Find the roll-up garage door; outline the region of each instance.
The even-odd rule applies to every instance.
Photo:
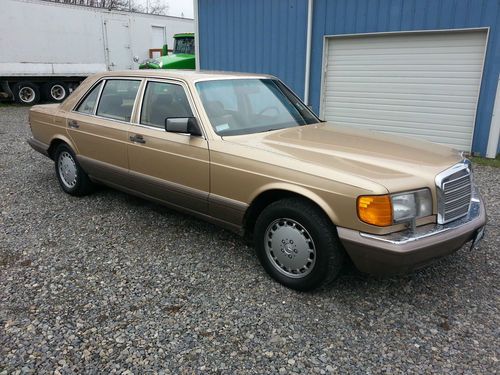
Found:
[[[321,115],[326,120],[350,126],[409,136],[419,137],[466,151],[471,150],[476,109],[480,86],[487,35],[485,30],[448,32],[426,32],[326,38],[326,43],[321,108]]]

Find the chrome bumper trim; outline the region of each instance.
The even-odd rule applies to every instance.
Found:
[[[412,232],[410,229],[385,235],[376,235],[365,233],[359,233],[363,237],[397,245],[400,245],[416,241],[432,236],[444,233],[462,226],[478,218],[481,213],[481,200],[477,188],[473,185],[473,192],[470,207],[467,215],[446,224],[430,224],[417,227]]]

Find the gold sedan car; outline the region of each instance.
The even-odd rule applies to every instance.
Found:
[[[470,163],[455,150],[414,139],[386,135],[323,122],[281,82],[273,76],[143,70],[97,74],[89,78],[62,104],[38,105],[30,110],[30,123],[33,136],[28,141],[33,148],[54,160],[56,173],[61,187],[67,193],[79,196],[90,193],[95,182],[104,184],[194,215],[253,238],[259,260],[267,272],[280,283],[298,290],[308,290],[330,283],[338,275],[347,255],[361,271],[376,273],[405,272],[458,249],[470,240],[475,246],[481,237],[486,220],[485,209],[473,183]]]

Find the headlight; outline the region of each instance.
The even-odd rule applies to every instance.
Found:
[[[154,58],[156,59],[152,59],[151,62],[157,65],[161,68],[162,66],[162,59],[160,58]]]
[[[395,194],[391,195],[393,218],[393,222],[397,223],[411,220],[415,218],[428,216],[432,214],[432,198],[429,189],[423,189],[416,191],[407,193]]]
[[[357,204],[358,217],[364,222],[374,225],[381,226],[388,226],[394,224],[410,221],[417,218],[428,216],[432,214],[432,197],[429,189],[421,189],[415,191],[379,196],[364,196],[358,197]]]

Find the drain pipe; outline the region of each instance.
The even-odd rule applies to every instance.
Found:
[[[314,0],[308,0],[308,10],[306,44],[306,57],[305,68],[304,91],[304,101],[306,105],[309,105],[309,96],[310,74],[311,51],[312,37],[312,33],[313,11],[313,4]]]
[[[195,32],[195,67],[196,71],[200,71],[200,52],[199,45],[200,41],[199,24],[199,7],[198,0],[193,0]]]
[[[490,128],[489,137],[487,145],[486,157],[494,159],[496,157],[499,143],[500,141],[500,74],[499,79],[497,85],[497,90],[494,105],[491,123]]]

